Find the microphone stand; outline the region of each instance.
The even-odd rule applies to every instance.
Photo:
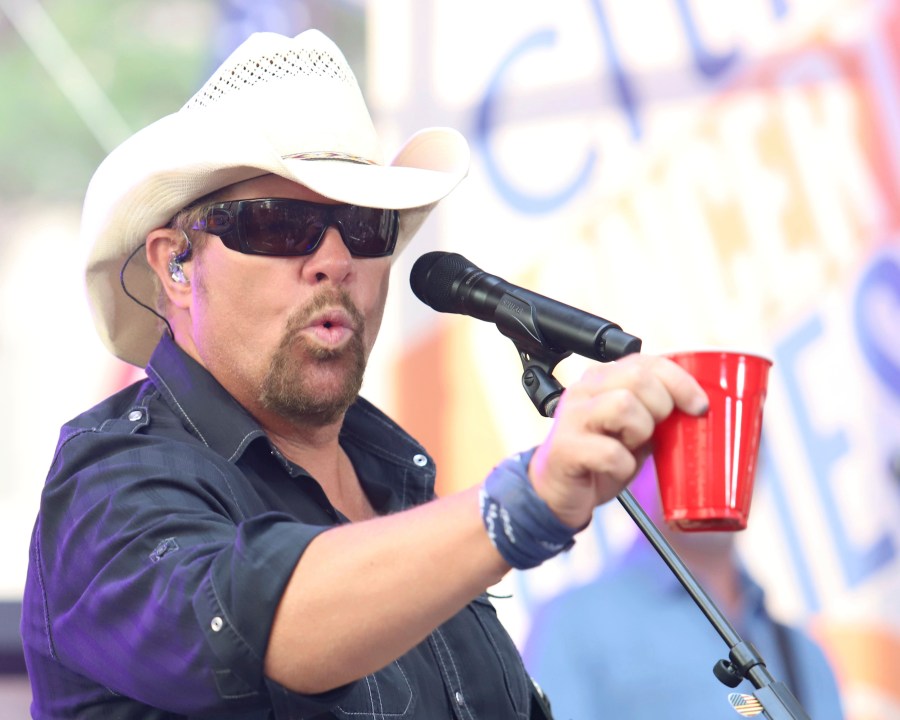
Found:
[[[762,715],[770,720],[811,720],[803,707],[784,683],[773,678],[756,648],[750,643],[743,640],[696,579],[628,489],[617,495],[618,500],[730,649],[729,658],[717,661],[712,669],[716,678],[726,686],[736,688],[746,677],[757,690],[751,697],[731,692],[729,700],[742,716]],[[523,387],[538,411],[545,417],[552,418],[564,388],[551,373],[561,360],[571,355],[571,351],[556,352],[547,348],[535,320],[517,312],[513,317],[504,311],[501,303],[494,319],[500,331],[514,342],[524,368],[522,376]]]
[[[745,677],[757,688],[754,695],[762,713],[771,720],[811,720],[799,702],[784,683],[774,679],[756,648],[750,643],[742,639],[692,574],[628,489],[625,489],[616,497],[718,633],[729,648],[729,659],[721,659],[714,664],[713,673],[720,682],[731,688],[737,687]],[[749,711],[752,703],[731,694],[729,698],[733,705],[738,701]]]

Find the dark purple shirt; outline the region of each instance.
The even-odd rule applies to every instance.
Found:
[[[345,520],[328,501],[317,481],[278,452],[255,420],[208,373],[165,336],[147,366],[147,377],[64,425],[46,484],[32,540],[22,619],[23,642],[34,695],[32,711],[35,718],[354,718],[496,720],[528,717],[530,684],[518,653],[485,595],[475,600],[413,650],[379,672],[326,694],[294,694],[263,675],[263,660],[273,618],[281,593],[305,547],[316,535]],[[402,510],[434,498],[435,465],[418,443],[362,398],[349,411],[340,437],[369,499],[380,515]]]

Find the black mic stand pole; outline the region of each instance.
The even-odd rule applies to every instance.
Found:
[[[750,643],[743,640],[696,579],[628,489],[625,489],[616,497],[730,649],[729,658],[720,660],[714,665],[713,672],[717,679],[728,687],[737,687],[746,677],[756,689],[754,696],[759,705],[758,711],[771,720],[811,720],[803,707],[784,683],[774,679],[755,647]],[[507,318],[501,303],[495,318],[499,330],[514,342],[524,368],[522,379],[523,387],[537,409],[544,417],[552,418],[564,388],[551,373],[556,365],[572,353],[548,350],[533,319],[518,313]],[[745,704],[746,711],[752,709]]]
[[[628,489],[625,489],[616,497],[722,638],[729,648],[729,660],[721,659],[714,664],[713,671],[717,679],[728,687],[735,688],[747,677],[756,689],[754,694],[765,716],[772,720],[810,720],[803,707],[783,682],[776,681],[766,667],[763,659],[752,644],[743,640],[698,582]]]

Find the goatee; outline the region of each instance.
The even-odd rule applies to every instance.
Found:
[[[366,363],[366,355],[363,341],[365,320],[344,290],[331,289],[322,293],[306,306],[289,317],[279,346],[276,350],[261,389],[260,402],[267,409],[289,420],[302,424],[324,426],[338,421],[356,399],[362,384]],[[324,347],[305,337],[301,331],[307,327],[313,315],[335,305],[341,306],[351,319],[353,332],[348,341],[339,348]],[[321,381],[323,371],[331,376],[326,384]]]

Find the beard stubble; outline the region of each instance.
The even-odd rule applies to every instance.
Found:
[[[279,345],[274,354],[261,388],[260,401],[263,407],[291,421],[306,425],[323,426],[339,420],[356,399],[361,388],[366,365],[366,355],[363,340],[366,321],[344,290],[334,289],[325,291],[289,317]],[[323,309],[335,305],[342,307],[351,318],[354,332],[346,344],[336,349],[324,347],[315,343],[300,332],[308,326],[311,317]],[[319,380],[322,370],[332,375],[327,385],[338,384],[333,387],[323,387]]]

